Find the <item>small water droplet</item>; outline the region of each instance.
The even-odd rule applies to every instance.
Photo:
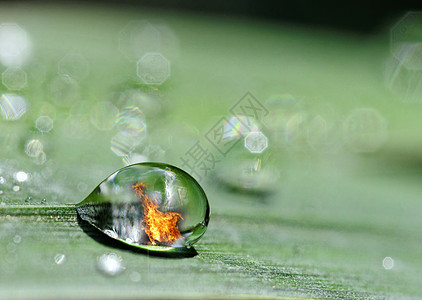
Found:
[[[41,201],[41,204],[46,204],[47,202],[47,201],[44,197]]]
[[[123,168],[117,171],[104,180],[86,199],[77,205],[77,212],[82,219],[112,238],[133,246],[151,251],[182,252],[184,247],[189,247],[200,239],[207,229],[210,211],[208,201],[204,192],[198,183],[187,173],[175,167],[166,164],[156,163],[140,163]]]
[[[17,192],[21,189],[20,188],[18,185],[14,185],[16,186],[13,186],[12,190],[15,192]]]
[[[5,178],[1,176],[0,177],[0,184],[5,184],[6,182]]]
[[[109,276],[113,276],[117,275],[123,271],[125,270],[125,268],[122,264],[122,258],[118,256],[118,255],[114,253],[109,253],[111,254],[103,254],[97,258],[97,266],[100,271],[105,274]]]
[[[25,200],[26,203],[29,203],[32,199],[31,195],[30,197],[29,195]]]

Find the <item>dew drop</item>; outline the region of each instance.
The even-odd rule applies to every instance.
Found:
[[[110,237],[131,246],[154,252],[181,253],[200,239],[207,229],[210,211],[208,201],[202,188],[190,175],[178,168],[166,164],[149,162],[131,165],[123,168],[112,174],[99,184],[87,198],[75,207],[81,219]]]
[[[13,186],[12,190],[15,192],[17,192],[21,189],[20,188],[18,185],[14,185],[16,186]]]

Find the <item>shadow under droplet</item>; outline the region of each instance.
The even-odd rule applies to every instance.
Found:
[[[184,258],[193,257],[197,255],[197,251],[193,248],[179,247],[170,248],[167,251],[151,250],[141,248],[136,245],[130,245],[109,236],[97,228],[93,226],[86,221],[82,220],[78,213],[77,220],[79,225],[86,234],[96,241],[108,247],[110,247],[128,251],[139,254],[144,254],[144,255],[160,257],[173,258]]]

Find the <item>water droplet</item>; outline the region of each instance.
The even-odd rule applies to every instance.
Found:
[[[17,192],[21,189],[20,188],[18,185],[14,185],[16,186],[13,186],[12,190],[15,192]]]
[[[126,244],[151,251],[182,251],[184,247],[191,245],[198,241],[205,232],[208,224],[210,211],[208,201],[204,192],[198,183],[187,173],[173,166],[159,163],[140,163],[123,168],[117,171],[104,180],[86,199],[77,205],[77,211],[82,220],[87,222],[109,236]]]
[[[1,176],[0,177],[0,184],[5,184],[6,182],[5,178]]]
[[[46,204],[47,202],[47,200],[45,198],[41,200],[41,204]]]
[[[30,197],[29,195],[25,200],[26,203],[29,203],[32,199],[31,195]]]
[[[114,253],[109,253],[111,254],[103,254],[97,258],[97,266],[100,271],[109,276],[113,276],[117,275],[123,271],[125,270],[125,268],[122,264],[122,258],[118,256],[118,255]]]
[[[63,264],[65,262],[66,258],[65,254],[57,253],[54,259],[54,260],[57,265]]]

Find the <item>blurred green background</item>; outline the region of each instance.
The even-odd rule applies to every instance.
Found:
[[[224,297],[385,298],[418,298],[422,295],[421,220],[421,99],[421,14],[413,14],[402,23],[397,19],[387,26],[369,34],[239,17],[209,15],[204,13],[88,4],[19,3],[0,3],[0,51],[2,79],[0,105],[0,298],[173,298]],[[79,203],[109,174],[128,164],[145,160],[166,162],[185,169],[199,180],[208,197],[212,212],[208,231],[195,247],[199,254],[195,258],[167,259],[147,256],[112,248],[95,241],[80,229],[73,208],[66,205]],[[243,126],[230,109],[249,92],[269,113]],[[220,154],[207,138],[207,134],[222,117],[226,118],[227,141],[236,144],[226,155]],[[206,173],[199,165],[191,169],[181,160],[197,142],[217,161]],[[125,270],[114,277],[98,271],[97,258],[111,251],[120,257]],[[128,138],[119,134],[119,120],[135,118],[134,135]],[[261,139],[244,140],[252,132],[261,132],[269,142],[266,149]],[[141,62],[146,53],[159,53],[163,59]],[[126,106],[137,107],[143,112],[134,116],[126,114]],[[404,24],[406,34],[394,35],[395,25]]]

